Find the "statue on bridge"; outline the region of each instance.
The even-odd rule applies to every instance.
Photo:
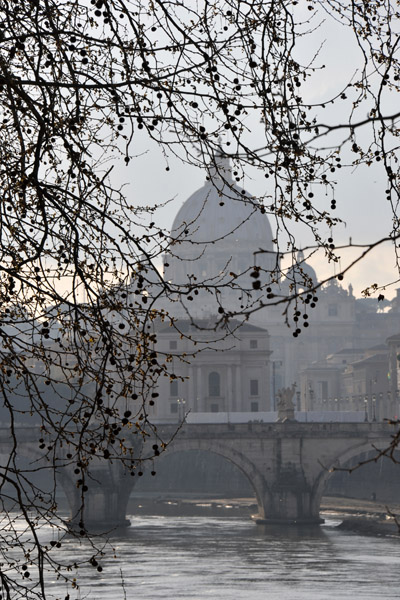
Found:
[[[277,409],[278,407],[278,417],[277,422],[295,421],[295,415],[294,413],[295,409],[293,401],[293,397],[295,392],[296,385],[295,383],[290,387],[279,389],[277,394],[278,398]]]

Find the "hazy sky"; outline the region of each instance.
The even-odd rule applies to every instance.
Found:
[[[190,166],[181,164],[175,159],[169,160],[170,171],[165,171],[166,163],[159,148],[142,133],[136,132],[134,153],[139,155],[126,168],[118,167],[117,172],[119,180],[128,182],[126,191],[133,204],[152,205],[171,200],[169,206],[156,213],[156,224],[170,230],[173,219],[183,202],[205,182],[205,172]],[[336,196],[337,202],[336,216],[344,220],[345,224],[337,227],[334,233],[334,240],[337,245],[348,243],[350,237],[353,244],[371,242],[390,233],[392,214],[384,193],[386,186],[382,163],[377,163],[370,167],[337,171],[338,181]],[[306,62],[312,58],[319,46],[323,45],[315,65],[325,65],[324,69],[318,71],[302,93],[309,103],[325,101],[342,88],[356,72],[360,65],[361,54],[349,32],[328,18],[319,30],[299,48],[299,58]],[[353,284],[355,294],[360,295],[362,289],[374,283],[381,285],[398,279],[393,248],[389,245],[377,249],[345,278],[343,285]],[[255,172],[248,174],[242,185],[250,194],[259,195],[266,193],[266,181],[262,173]],[[321,121],[327,123],[344,122],[347,116],[340,101],[320,112]],[[327,277],[335,272],[335,265],[327,263],[322,254],[312,258],[311,262],[320,277]],[[296,234],[299,247],[308,245],[312,240],[304,227],[290,223],[291,230]],[[325,190],[321,187],[317,190],[318,202],[329,207],[331,197],[325,198]],[[356,254],[353,250],[342,252],[341,268]],[[249,122],[257,145],[257,128],[260,127],[260,146],[263,142],[261,125]],[[388,113],[397,111],[397,98],[393,97],[386,104]],[[360,134],[359,140],[366,141],[372,134],[368,125]],[[384,292],[387,297],[393,297],[397,284]],[[364,104],[359,118],[365,118],[368,107]],[[346,149],[341,156],[346,158]]]

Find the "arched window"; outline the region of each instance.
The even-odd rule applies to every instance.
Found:
[[[208,379],[209,397],[219,397],[220,395],[220,377],[219,373],[215,372],[211,372],[209,375]]]

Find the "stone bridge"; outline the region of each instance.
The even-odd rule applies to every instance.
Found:
[[[254,490],[258,505],[257,523],[321,523],[319,515],[320,503],[325,485],[334,467],[341,467],[350,459],[375,449],[386,449],[400,426],[383,423],[308,423],[286,422],[282,423],[214,424],[185,424],[176,432],[176,425],[157,426],[157,438],[149,437],[142,448],[142,456],[146,459],[146,453],[156,441],[160,445],[160,440],[167,443],[167,453],[201,450],[216,453],[236,465],[248,479]],[[126,506],[136,478],[126,473],[118,462],[98,459],[91,469],[88,490],[84,496],[84,509],[82,514],[82,492],[77,489],[71,466],[58,468],[59,481],[63,487],[70,506],[72,520],[81,520],[83,514],[85,526],[108,529],[126,525]],[[38,446],[39,429],[35,428],[20,429],[18,452],[35,460],[41,456]],[[0,428],[0,453],[7,456],[11,449],[9,430]]]
[[[270,424],[256,423],[228,425],[217,424],[209,425],[185,425],[167,448],[167,452],[182,452],[190,450],[205,450],[221,455],[238,467],[248,479],[254,490],[258,505],[257,523],[321,523],[319,515],[320,503],[326,483],[334,467],[341,467],[350,459],[375,449],[385,449],[389,446],[398,427],[384,423],[309,423],[287,422]],[[158,432],[162,439],[167,439],[172,429],[159,427]]]

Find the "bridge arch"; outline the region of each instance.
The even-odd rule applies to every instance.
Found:
[[[254,463],[242,453],[234,448],[231,444],[221,442],[207,439],[193,439],[176,438],[168,447],[168,454],[190,451],[203,451],[216,454],[224,458],[236,466],[243,474],[246,477],[255,493],[259,514],[264,517],[272,501],[272,497],[265,479],[260,471]]]
[[[342,467],[350,460],[365,453],[369,453],[374,450],[374,447],[379,449],[375,451],[378,453],[380,447],[385,448],[388,446],[388,437],[380,439],[374,439],[373,443],[369,440],[358,441],[354,445],[336,453],[328,463],[322,467],[320,472],[314,483],[313,489],[312,500],[315,509],[319,511],[321,501],[327,482],[333,475],[335,467]]]

